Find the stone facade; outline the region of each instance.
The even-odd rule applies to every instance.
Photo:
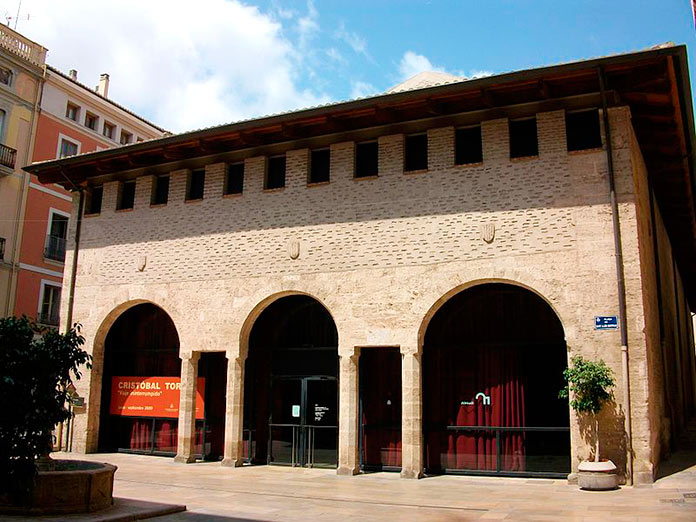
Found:
[[[404,135],[384,135],[379,138],[379,177],[354,180],[354,141],[331,144],[331,183],[307,186],[308,149],[288,150],[286,186],[281,190],[263,191],[266,157],[246,158],[243,196],[223,197],[225,164],[207,164],[204,199],[186,203],[187,170],[172,171],[168,205],[150,207],[153,176],[138,177],[133,211],[115,211],[119,182],[106,183],[101,214],[83,219],[75,294],[74,320],[81,323],[95,366],[77,386],[87,405],[75,420],[75,449],[88,452],[97,450],[104,341],[111,325],[122,312],[137,303],[150,302],[162,307],[172,318],[180,337],[182,384],[178,460],[191,461],[193,385],[198,352],[223,351],[228,357],[227,415],[224,465],[240,465],[244,369],[249,333],[255,320],[268,304],[285,295],[307,294],[322,302],[335,321],[339,340],[339,474],[358,473],[358,363],[361,347],[399,346],[402,354],[402,476],[418,477],[423,474],[421,360],[423,339],[428,322],[441,305],[461,290],[485,282],[505,282],[527,288],[544,298],[562,321],[569,353],[605,359],[617,377],[614,410],[605,412],[603,453],[624,470],[627,462],[623,420],[627,404],[622,392],[621,344],[619,331],[595,331],[594,316],[618,314],[614,245],[605,149],[567,152],[563,110],[537,114],[539,156],[510,160],[507,118],[482,121],[483,163],[465,166],[454,166],[454,126],[428,129],[428,170],[403,174]],[[628,107],[610,108],[628,307],[628,338],[635,480],[650,482],[669,438],[664,398],[655,399],[663,388],[661,365],[654,362],[663,351],[657,331],[657,293],[652,259],[652,224],[641,154],[633,135]],[[571,414],[572,468],[589,455],[591,444],[583,438],[582,427]],[[672,274],[682,307],[662,314],[688,317],[678,274]],[[672,264],[669,241],[661,231],[662,256]],[[71,267],[75,220],[65,267]],[[492,241],[482,240],[482,228],[495,231]],[[289,244],[299,245],[299,257],[291,259]]]

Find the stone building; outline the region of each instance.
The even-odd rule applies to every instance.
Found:
[[[220,458],[225,466],[246,463],[336,467],[340,474],[356,474],[362,469],[400,470],[405,478],[440,472],[559,477],[569,475],[592,452],[593,434],[586,419],[578,419],[557,395],[570,356],[606,360],[617,380],[613,401],[601,414],[601,454],[617,463],[628,482],[650,483],[686,421],[695,413],[694,354],[690,312],[696,305],[696,224],[693,165],[694,126],[685,46],[663,46],[639,52],[414,89],[396,89],[384,95],[225,125],[26,167],[42,181],[76,185],[66,265],[63,326],[80,321],[95,366],[78,385],[86,407],[77,410],[73,438],[75,451],[120,450],[173,455],[180,462]]]

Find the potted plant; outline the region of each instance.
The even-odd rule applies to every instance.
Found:
[[[564,378],[567,386],[559,392],[559,398],[570,399],[570,405],[579,416],[590,416],[594,418],[594,429],[595,439],[594,460],[581,462],[578,469],[578,484],[582,489],[593,490],[601,490],[614,489],[618,487],[618,478],[615,464],[607,459],[600,459],[600,436],[598,415],[604,403],[613,397],[612,389],[615,385],[612,371],[603,360],[593,361],[585,359],[581,356],[574,356],[571,362],[571,366],[564,370]]]

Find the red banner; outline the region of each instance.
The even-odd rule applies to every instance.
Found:
[[[178,418],[179,410],[180,388],[180,377],[131,377],[117,376],[112,378],[110,414],[115,415],[146,417],[171,418]],[[196,405],[196,419],[204,419],[204,400],[205,378],[198,378],[197,382]]]

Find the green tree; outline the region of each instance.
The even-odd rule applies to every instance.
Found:
[[[567,384],[559,393],[559,397],[565,399],[570,398],[570,405],[578,414],[593,415],[595,422],[595,461],[599,461],[599,434],[598,415],[604,403],[613,397],[612,390],[615,385],[612,371],[603,360],[593,361],[585,359],[581,356],[574,356],[571,362],[571,366],[564,370],[564,378]]]
[[[69,386],[81,378],[80,367],[85,364],[90,368],[91,356],[81,348],[85,340],[80,334],[80,325],[76,325],[63,335],[52,329],[40,329],[26,318],[9,317],[0,319],[0,445],[0,492],[14,496],[28,493],[31,489],[36,471],[36,458],[49,453],[52,445],[52,431],[57,424],[70,418],[70,412],[65,408]]]

